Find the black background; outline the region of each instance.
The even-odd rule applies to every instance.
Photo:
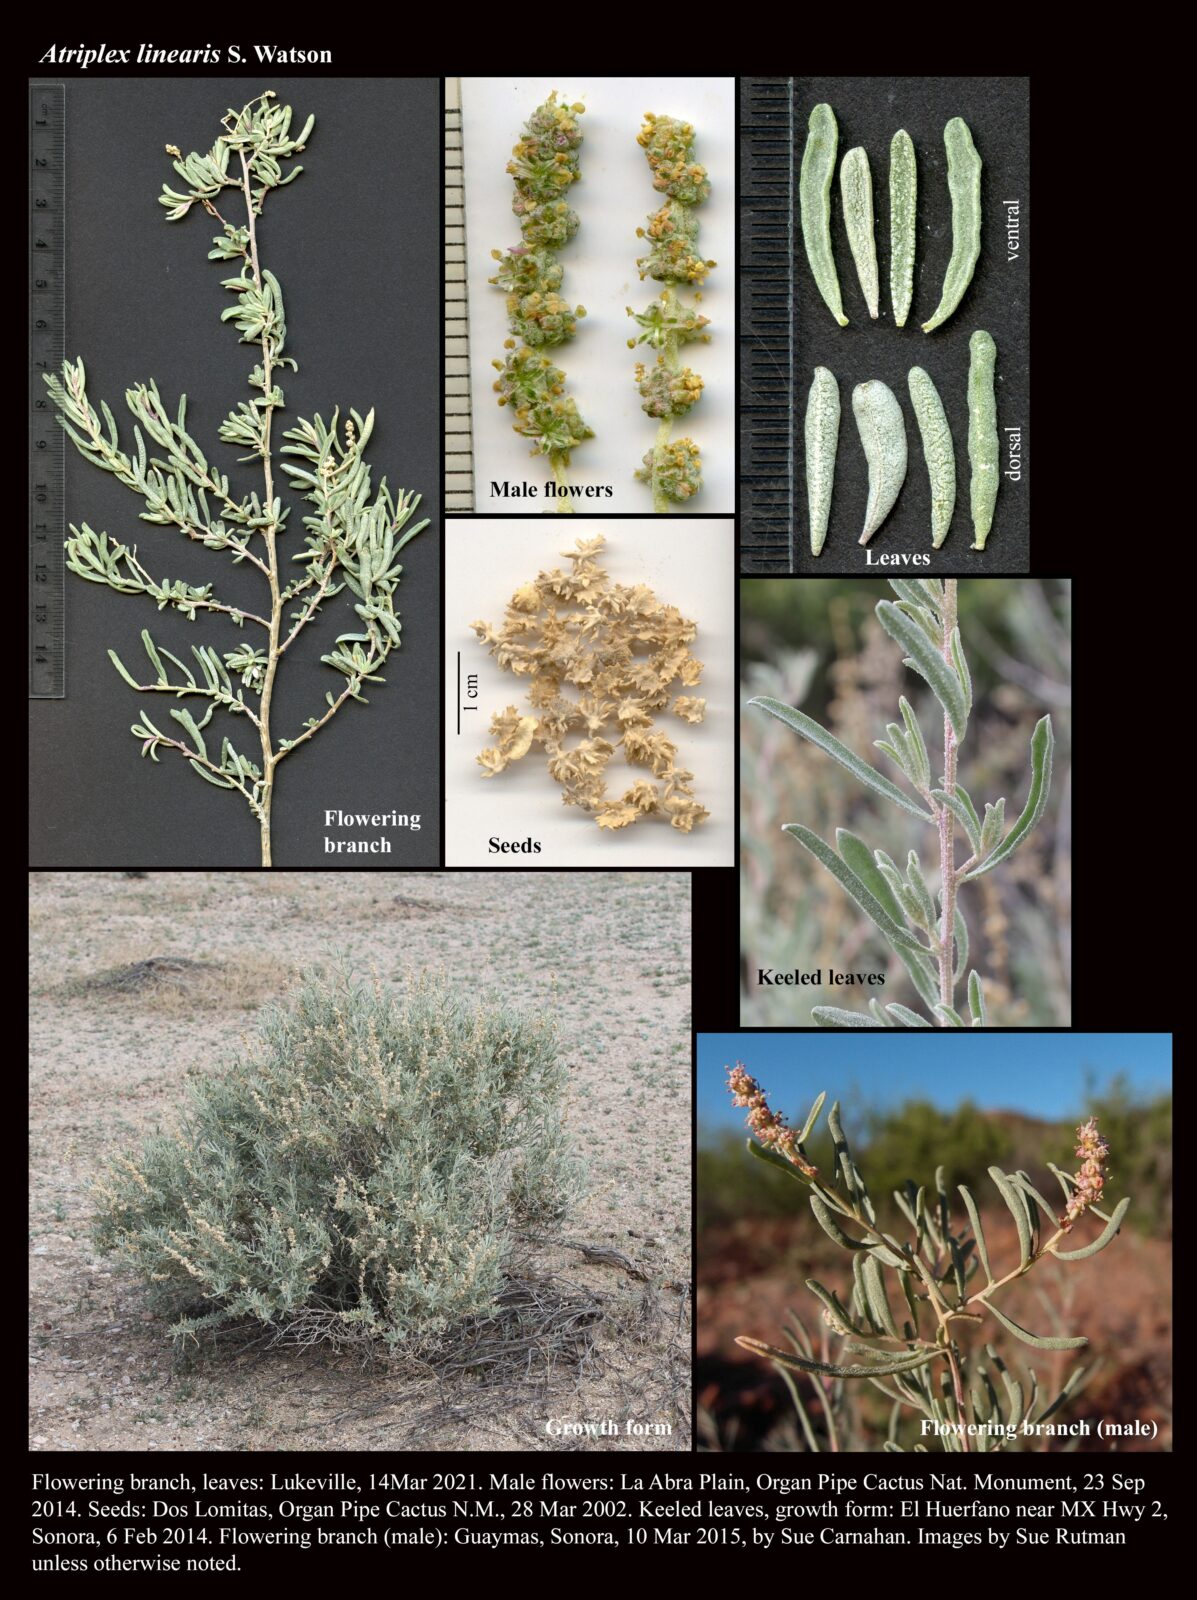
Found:
[[[832,245],[848,327],[839,329],[813,281],[796,215],[794,228],[795,335],[795,571],[826,575],[889,574],[907,569],[865,568],[866,554],[928,553],[932,563],[918,572],[969,575],[1027,572],[1029,560],[1029,80],[1021,76],[937,78],[828,77],[794,79],[795,186],[812,107],[826,101],[834,110],[840,135],[831,198]],[[993,526],[984,552],[973,552],[969,489],[967,380],[970,336],[978,328],[989,330],[997,346],[996,388],[1002,467],[1006,466],[1006,426],[1023,427],[1021,482],[1001,478]],[[954,315],[930,335],[920,329],[937,307],[953,242],[943,128],[954,115],[966,120],[981,158],[982,247],[974,277]],[[871,378],[888,384],[904,411],[909,467],[898,501],[867,547],[859,545],[868,492],[867,471],[852,408],[852,389]],[[823,552],[817,560],[810,554],[803,419],[815,365],[834,372],[840,391],[841,419],[830,523]],[[957,498],[951,529],[940,551],[931,549],[930,489],[921,440],[909,398],[907,371],[916,364],[928,371],[943,401],[956,449]],[[904,329],[895,329],[889,290],[889,146],[894,133],[904,126],[915,146],[917,173],[917,237],[912,306]],[[868,315],[845,233],[838,167],[849,148],[865,148],[872,177],[880,294],[877,321]],[[1020,202],[1020,249],[1015,262],[1007,262],[1005,206],[1008,199]],[[746,556],[744,572],[778,570]]]
[[[435,865],[439,857],[439,324],[428,308],[440,305],[440,88],[437,79],[286,78],[266,69],[250,77],[67,78],[67,354],[84,358],[93,405],[106,398],[131,446],[125,389],[154,377],[170,411],[186,392],[188,428],[238,493],[261,487],[260,467],[236,465],[237,450],[216,438],[220,420],[244,398],[256,354],[219,315],[234,299],[220,284],[231,267],[205,259],[218,225],[198,209],[169,226],[157,199],[164,181],[179,186],[163,145],[207,151],[225,111],[269,87],[294,108],[296,129],[312,113],[317,121],[296,182],[268,196],[258,232],[262,260],[283,283],[290,353],[300,368],[279,373],[287,404],[275,431],[316,412],[378,409],[368,456],[377,479],[423,493],[418,513],[432,521],[407,547],[397,601],[404,637],[364,707],[351,703],[279,769],[274,798],[275,865],[355,864],[363,859],[324,855],[324,810],[421,812],[421,831],[386,830],[394,852],[368,861],[386,867]],[[193,642],[229,649],[261,632],[203,612],[195,622],[67,573],[67,699],[31,702],[31,865],[45,867],[256,866],[259,829],[242,798],[202,782],[173,751],[143,762],[129,727],[143,709],[172,733],[169,696],[136,696],[105,656],[112,646],[135,676],[149,668],[139,638],[142,629],[187,661]],[[216,598],[262,611],[265,582],[257,570],[137,518],[142,500],[80,458],[67,442],[66,519],[132,544],[153,576],[215,585]],[[355,623],[350,592],[344,590],[299,637],[278,676],[274,736],[293,736],[344,682],[318,659]],[[282,482],[291,517],[280,544],[282,572],[290,579],[306,507]],[[226,719],[233,742],[253,756],[244,720]],[[329,830],[333,837],[377,836],[383,829]]]

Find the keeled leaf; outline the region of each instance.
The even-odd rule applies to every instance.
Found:
[[[950,719],[958,741],[963,739],[967,728],[968,706],[965,691],[955,670],[936,649],[921,628],[891,602],[881,601],[876,608],[878,618],[885,630],[904,648],[943,706]]]
[[[945,1354],[940,1350],[926,1350],[898,1352],[891,1357],[883,1357],[876,1362],[857,1366],[837,1365],[807,1360],[754,1339],[737,1336],[736,1343],[756,1354],[763,1355],[781,1365],[799,1371],[841,1378],[864,1378],[892,1373],[913,1371],[926,1365],[937,1355]]]
[[[985,1271],[988,1282],[992,1284],[993,1276],[988,1257],[979,1211],[969,1189],[963,1185],[959,1185],[958,1189],[964,1201],[970,1220],[980,1260]]]
[[[1032,1231],[1027,1207],[1021,1194],[1002,1170],[997,1165],[989,1167],[989,1173],[1016,1222],[1020,1246],[1020,1271],[1029,1265],[1032,1254]]]
[[[929,1028],[931,1024],[903,1005],[895,1003],[890,1003],[885,1007],[888,1011],[900,1020],[906,1028]]]
[[[878,899],[853,870],[817,835],[802,825],[789,823],[782,830],[791,834],[801,843],[835,876],[842,886],[890,941],[921,952],[924,947],[903,927],[898,925]]]
[[[1045,808],[1050,788],[1054,741],[1050,715],[1042,718],[1036,727],[1031,741],[1032,775],[1027,801],[1022,813],[1009,832],[985,861],[964,875],[961,881],[968,881],[981,875],[1006,859],[1040,819]]]
[[[882,1028],[884,1025],[862,1012],[855,1012],[833,1007],[815,1006],[812,1010],[812,1016],[817,1026],[828,1028]]]
[[[843,1248],[855,1251],[866,1250],[870,1247],[867,1242],[851,1237],[839,1225],[829,1207],[817,1192],[812,1192],[810,1196],[811,1208],[819,1224],[832,1240]]]
[[[969,1004],[972,1017],[972,1026],[977,1027],[988,1026],[988,1018],[981,980],[975,969],[969,972],[968,989]]]
[[[838,852],[841,857],[879,901],[896,924],[902,925],[903,912],[889,884],[876,863],[873,854],[860,838],[843,828],[837,828],[836,841]]]
[[[934,821],[932,815],[812,719],[796,709],[770,697],[760,696],[749,700],[749,705],[758,706],[816,745],[849,771],[861,782],[911,814],[927,822]]]
[[[1053,1350],[1073,1349],[1085,1346],[1089,1341],[1083,1336],[1062,1338],[1034,1335],[1009,1318],[987,1299],[980,1297],[979,1302],[997,1318],[999,1322],[1022,1341],[1037,1348]]]
[[[1053,1249],[1051,1253],[1061,1260],[1069,1261],[1085,1259],[1101,1251],[1110,1243],[1117,1233],[1131,1201],[1127,1197],[1119,1202],[1101,1235],[1088,1245],[1072,1251]]]

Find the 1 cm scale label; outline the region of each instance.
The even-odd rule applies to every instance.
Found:
[[[64,494],[63,471],[65,441],[46,390],[42,375],[59,371],[65,356],[65,87],[62,83],[30,85],[29,195],[30,319],[29,415],[30,495],[29,598],[30,698],[58,699],[65,696]]]

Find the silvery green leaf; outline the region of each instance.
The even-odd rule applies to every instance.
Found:
[[[1009,1318],[987,1299],[983,1297],[977,1302],[988,1310],[1012,1333],[1026,1344],[1042,1349],[1059,1350],[1079,1348],[1088,1344],[1087,1337],[1060,1338],[1035,1336]]]
[[[962,1028],[966,1026],[963,1019],[953,1007],[936,1002],[934,1009],[938,1014],[942,1016],[953,1026]]]
[[[958,1189],[964,1201],[969,1217],[979,1257],[989,1284],[993,1284],[993,1275],[990,1265],[979,1212],[970,1190],[965,1185],[959,1185]]]
[[[900,1337],[885,1290],[880,1266],[871,1254],[862,1263],[862,1277],[872,1317],[887,1334],[896,1339]]]
[[[869,1250],[868,1242],[856,1239],[844,1232],[830,1209],[817,1191],[813,1191],[809,1197],[812,1210],[819,1224],[832,1240],[843,1248],[854,1251]]]
[[[126,682],[136,690],[140,690],[141,686],[133,678],[125,668],[114,650],[109,649],[107,653],[114,666]]]
[[[748,703],[759,707],[811,741],[855,776],[858,780],[911,814],[928,823],[934,820],[932,816],[891,782],[856,755],[826,730],[803,713],[770,697],[754,697]]]
[[[974,968],[969,974],[968,985],[968,994],[973,1027],[983,1027],[988,1026],[988,1018],[982,983],[978,974]]]
[[[983,856],[989,855],[1000,839],[1004,826],[1004,808],[1005,802],[1003,797],[995,804],[986,803],[985,814],[979,846],[979,853]]]
[[[1040,819],[1045,808],[1050,788],[1053,747],[1053,738],[1050,715],[1042,718],[1036,727],[1031,741],[1032,777],[1027,802],[1021,815],[1010,831],[987,859],[966,874],[961,881],[968,881],[987,872],[1009,856]]]
[[[760,1145],[750,1137],[747,1141],[747,1148],[750,1154],[764,1163],[784,1171],[793,1177],[805,1182],[808,1181],[800,1169],[773,1151]]]
[[[836,1365],[808,1360],[753,1339],[738,1337],[735,1341],[744,1348],[767,1357],[780,1365],[804,1372],[840,1378],[866,1378],[900,1372],[909,1372],[927,1365],[938,1355],[944,1354],[943,1350],[923,1350],[886,1356],[866,1365]]]
[[[913,850],[908,852],[907,882],[917,902],[921,913],[920,924],[929,931],[935,927],[936,919],[934,904],[922,873],[921,866],[917,853]]]
[[[807,1288],[821,1301],[832,1319],[832,1327],[838,1322],[842,1329],[865,1338],[865,1330],[857,1325],[855,1321],[834,1292],[828,1289],[817,1280],[809,1278],[806,1282]]]
[[[1015,1219],[1020,1245],[1020,1270],[1025,1270],[1029,1264],[1033,1253],[1032,1228],[1028,1206],[1023,1195],[999,1167],[990,1166],[989,1174]]]
[[[896,605],[882,600],[875,609],[878,618],[885,630],[905,649],[917,668],[930,685],[950,719],[958,741],[963,739],[967,728],[968,708],[965,692],[955,671],[938,651],[925,632]]]
[[[882,1027],[894,1027],[894,1023],[885,1013],[877,999],[871,998],[868,1004],[869,1013]]]
[[[865,1013],[855,1012],[833,1007],[816,1006],[812,1010],[812,1016],[817,1026],[829,1028],[878,1028],[884,1026]]]
[[[956,982],[960,981],[966,969],[969,951],[969,940],[966,922],[957,903],[954,910],[954,934],[955,956],[953,977]]]
[[[916,781],[921,788],[926,789],[930,787],[930,765],[925,741],[913,709],[903,695],[898,702],[908,731],[908,748],[915,770]]]
[[[814,1101],[806,1119],[796,1138],[796,1143],[800,1148],[806,1141],[810,1135],[826,1098],[826,1091],[821,1091]]]
[[[888,1003],[885,1009],[899,1019],[905,1028],[930,1028],[931,1024],[903,1005],[896,1003]]]
[[[188,758],[189,764],[195,772],[214,786],[226,789],[232,789],[236,787],[235,783],[231,780],[226,780],[219,777],[200,764],[200,762],[192,758]]]
[[[918,951],[924,949],[906,929],[898,925],[878,899],[851,868],[812,831],[799,824],[788,824],[782,829],[799,840],[837,879],[841,885],[890,940]]]
[[[901,924],[903,914],[892,889],[868,848],[861,839],[847,830],[840,828],[836,832],[837,849],[841,857],[871,891],[896,923]]]
[[[1085,1259],[1104,1249],[1117,1234],[1130,1203],[1130,1197],[1122,1199],[1110,1217],[1105,1228],[1099,1237],[1088,1245],[1072,1251],[1064,1251],[1054,1247],[1051,1253],[1061,1260],[1070,1261]]]
[[[952,659],[963,690],[965,695],[967,707],[971,711],[973,695],[971,676],[964,653],[959,628],[955,627],[953,631],[951,642]]]

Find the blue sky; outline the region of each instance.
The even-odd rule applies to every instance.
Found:
[[[724,1066],[739,1059],[767,1090],[775,1107],[794,1115],[800,1103],[803,1115],[821,1088],[843,1101],[862,1100],[882,1106],[918,1096],[948,1109],[967,1096],[985,1110],[1006,1109],[1049,1119],[1072,1117],[1082,1109],[1088,1072],[1102,1085],[1119,1072],[1145,1093],[1171,1084],[1171,1035],[1163,1034],[890,1030],[866,1032],[825,1030],[803,1033],[728,1033],[699,1035],[697,1087],[700,1130],[739,1126],[743,1113],[733,1109],[724,1086]]]

